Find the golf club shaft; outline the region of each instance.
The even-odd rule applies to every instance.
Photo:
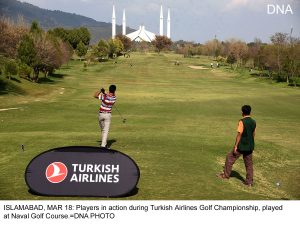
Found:
[[[117,106],[114,106],[120,116],[123,121],[124,119],[124,118],[118,109]]]

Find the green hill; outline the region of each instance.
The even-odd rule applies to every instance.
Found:
[[[111,37],[111,23],[101,22],[95,20],[90,18],[72,13],[68,13],[56,10],[51,10],[43,9],[28,3],[22,2],[15,0],[0,0],[0,15],[11,19],[16,21],[20,16],[24,18],[25,22],[30,24],[34,20],[38,21],[42,27],[46,30],[56,27],[73,28],[79,27],[83,26],[88,28],[92,36],[91,43],[97,42],[100,38],[107,39]],[[122,29],[122,26],[117,26],[117,33],[121,33]],[[130,28],[126,28],[130,33],[134,30]]]

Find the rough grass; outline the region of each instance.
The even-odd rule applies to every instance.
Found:
[[[142,54],[135,53],[129,58],[119,58],[117,64],[112,61],[90,65],[85,69],[82,62],[72,61],[57,72],[57,76],[50,78],[51,82],[35,84],[22,80],[17,84],[9,82],[18,92],[1,93],[0,98],[0,108],[18,107],[18,110],[0,112],[0,199],[57,199],[53,197],[44,197],[34,196],[28,193],[24,178],[24,171],[30,160],[43,151],[56,147],[74,145],[99,145],[100,135],[97,119],[98,103],[91,95],[101,87],[108,89],[109,84],[115,83],[117,87],[117,107],[127,120],[124,124],[118,114],[114,111],[109,139],[113,141],[112,148],[130,155],[140,167],[141,175],[138,194],[125,199],[149,199],[156,200],[177,199],[184,200],[201,199],[205,200],[218,199],[300,199],[300,160],[299,156],[300,144],[299,134],[300,120],[300,89],[286,87],[282,84],[269,84],[263,80],[232,72],[225,68],[202,70],[192,70],[188,65],[210,65],[210,59],[204,58],[192,59],[173,54],[158,55],[154,53]],[[257,120],[256,149],[254,154],[255,186],[250,189],[243,186],[242,181],[245,177],[245,171],[242,159],[238,160],[234,168],[233,177],[227,181],[218,180],[215,175],[222,170],[225,156],[234,144],[235,132],[240,113],[240,107],[244,104],[250,104],[253,108],[253,117]],[[177,59],[181,65],[173,65]],[[20,151],[23,143],[26,151]],[[276,186],[276,182],[280,182],[280,186]]]

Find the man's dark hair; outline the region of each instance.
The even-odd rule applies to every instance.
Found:
[[[251,111],[251,106],[249,105],[244,105],[244,107],[243,105],[241,109],[244,115],[250,115]]]
[[[114,85],[110,85],[109,90],[110,93],[115,93],[116,89],[116,86]]]

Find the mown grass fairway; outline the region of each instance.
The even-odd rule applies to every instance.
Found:
[[[300,199],[300,138],[299,134],[300,122],[300,92],[298,88],[287,87],[283,84],[273,84],[245,75],[241,76],[222,68],[202,70],[190,69],[190,65],[209,65],[210,61],[206,58],[196,59],[187,59],[171,54],[158,55],[154,53],[144,54],[135,53],[129,58],[119,58],[117,64],[113,61],[91,65],[84,70],[83,62],[72,62],[57,71],[57,75],[49,80],[44,80],[42,84],[35,84],[22,80],[22,86],[16,82],[7,86],[14,91],[18,87],[18,91],[0,95],[0,109],[19,108],[0,112],[0,199],[63,199],[59,197],[41,197],[30,194],[24,180],[25,169],[30,160],[41,152],[57,147],[77,145],[99,146],[100,136],[97,117],[99,102],[92,97],[93,93],[103,86],[107,89],[111,83],[117,84],[117,107],[127,120],[125,125],[114,109],[109,139],[112,143],[112,148],[130,155],[140,167],[141,177],[138,186],[139,190],[138,194],[124,199],[178,200],[245,199]],[[241,180],[246,177],[242,157],[234,166],[233,178],[225,182],[215,177],[222,169],[226,153],[233,147],[238,119],[241,118],[240,107],[245,104],[250,104],[253,109],[252,115],[257,122],[256,145],[254,156],[254,188],[245,188]],[[175,60],[181,61],[179,66],[174,65]],[[26,151],[20,150],[23,143]]]

